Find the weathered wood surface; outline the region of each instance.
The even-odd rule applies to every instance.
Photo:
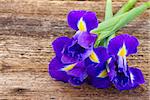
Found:
[[[100,2],[90,1],[61,1],[39,0],[0,0],[0,99],[6,99],[43,100],[136,100],[148,100],[150,93],[150,82],[149,84],[150,76],[149,77],[150,69],[150,31],[150,10],[148,10],[143,14],[120,31],[118,33],[127,33],[131,34],[135,36],[140,40],[140,44],[138,54],[133,55],[128,57],[129,65],[140,68],[143,72],[146,80],[145,84],[133,90],[120,92],[113,88],[105,89],[96,89],[86,84],[80,87],[73,87],[67,84],[61,82],[55,81],[49,77],[47,70],[49,60],[55,55],[50,45],[53,40],[58,37],[63,35],[68,36],[72,36],[75,32],[67,26],[66,17],[67,13],[71,10],[76,9],[82,9],[91,10],[96,12],[100,21],[101,21],[104,16],[104,8],[105,0],[100,0]],[[113,5],[115,13],[126,0],[114,0]],[[136,5],[142,4],[144,0],[139,0],[140,2]]]

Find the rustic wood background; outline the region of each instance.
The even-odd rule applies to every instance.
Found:
[[[150,85],[150,75],[149,77],[150,69],[150,10],[148,10],[132,22],[123,28],[118,33],[127,33],[131,34],[135,36],[139,39],[140,43],[138,54],[133,55],[128,57],[129,65],[140,68],[143,72],[146,80],[146,83],[135,89],[129,91],[125,91],[119,92],[114,87],[107,89],[96,89],[86,84],[80,87],[73,87],[67,84],[61,82],[55,81],[49,76],[47,71],[49,62],[54,55],[51,45],[50,45],[54,39],[60,36],[72,36],[75,32],[68,27],[66,20],[66,16],[69,11],[75,9],[82,9],[95,11],[100,21],[102,21],[104,16],[105,0],[75,1],[71,1],[67,0],[63,1],[39,0],[0,0],[0,100],[24,99],[25,100],[136,100],[149,100],[150,90],[149,91]],[[114,13],[115,12],[128,0],[113,0]],[[139,0],[137,5],[144,3],[143,2],[149,0]]]

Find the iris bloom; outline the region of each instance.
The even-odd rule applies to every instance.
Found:
[[[89,57],[89,58],[86,59],[87,72],[88,76],[88,83],[97,88],[108,88],[111,84],[111,80],[110,82],[108,75],[107,76],[106,63],[107,59],[108,61],[109,56],[105,47],[97,47],[99,48],[94,48],[94,50],[93,51]]]
[[[62,54],[61,57],[59,57],[63,63],[67,64],[85,60],[91,53],[93,49],[93,46],[97,37],[97,35],[95,34],[91,34],[90,31],[98,26],[98,21],[94,12],[81,10],[76,10],[78,11],[72,11],[69,13],[67,18],[69,26],[73,29],[77,31],[75,35],[74,35],[72,39],[69,39],[65,38],[66,40],[62,37],[58,38],[53,44],[54,49],[58,48],[55,46],[60,45],[64,45],[64,42],[66,42],[66,44],[61,51]],[[62,40],[64,41],[61,41]],[[57,50],[56,51],[57,53]]]
[[[71,28],[77,31],[75,35],[71,39],[67,37],[60,37],[53,41],[52,45],[56,55],[57,56],[53,58],[49,65],[49,74],[54,78],[57,80],[63,81],[64,82],[68,82],[74,85],[79,85],[83,83],[87,76],[86,69],[84,62],[85,59],[90,56],[93,50],[93,46],[95,41],[97,37],[97,35],[93,34],[90,33],[90,31],[98,26],[98,22],[95,13],[89,11],[85,11],[81,10],[82,11],[71,11],[68,15],[68,23]]]
[[[72,47],[72,41],[74,40],[67,38],[69,37],[62,37],[58,38],[52,43],[53,47],[54,50],[56,55],[49,64],[49,73],[51,76],[51,77],[56,79],[57,80],[65,82],[69,82],[74,85],[78,85],[82,84],[84,80],[87,76],[86,71],[85,73],[85,69],[84,62],[80,61],[77,61],[73,59],[65,58],[67,61],[62,60],[62,56],[63,58],[66,51],[65,52],[66,47],[68,49],[70,49],[68,46],[68,45],[70,46],[71,45],[71,50],[73,48],[75,49],[74,52],[78,54],[78,52],[80,52],[82,48],[77,46],[79,44],[74,44]],[[70,55],[71,55],[71,53],[73,52],[69,51]],[[75,48],[74,47],[75,45]],[[77,50],[78,49],[80,50]],[[84,50],[83,51],[84,53]]]
[[[136,87],[140,84],[143,84],[144,82],[144,78],[142,73],[141,70],[137,69],[138,68],[128,67],[128,65],[126,59],[127,56],[131,54],[133,54],[137,52],[137,47],[139,44],[138,40],[134,37],[127,34],[123,34],[125,35],[121,35],[117,36],[111,40],[110,41],[108,47],[109,54],[112,56],[108,61],[109,66],[108,70],[108,74],[111,80],[117,89],[122,90],[128,90]]]
[[[91,34],[90,31],[98,26],[98,21],[96,17],[96,14],[93,12],[81,10],[77,10],[79,11],[71,11],[68,15],[67,20],[68,18],[68,23],[71,28],[77,31],[76,33],[71,40],[71,41],[68,42],[68,45],[65,46],[61,52],[63,52],[61,59],[62,62],[66,64],[73,63],[84,60],[91,54],[95,40],[96,40],[97,36],[96,34]],[[58,39],[58,43],[60,45],[61,43]],[[53,45],[53,46],[57,45],[55,42]]]

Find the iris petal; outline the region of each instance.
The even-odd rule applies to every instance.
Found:
[[[72,83],[70,84],[77,86],[75,85],[80,85],[84,83],[84,81],[87,77],[86,68],[84,64],[84,62],[80,62],[73,64],[68,64],[70,65],[64,64],[57,59],[57,57],[56,57],[53,59],[52,60],[49,65],[49,73],[51,77],[55,79],[60,81],[67,82]]]
[[[67,20],[68,18],[68,23],[70,27],[77,31],[79,30],[80,31],[85,31],[90,32],[90,31],[98,26],[98,19],[97,21],[96,13],[90,11],[80,10],[73,10],[75,11],[71,11],[68,15]]]
[[[142,73],[139,69],[130,67],[129,68],[126,63],[126,66],[125,66],[121,65],[123,66],[122,68],[118,66],[120,65],[117,64],[117,61],[113,58],[112,58],[109,64],[109,68],[110,72],[109,70],[108,75],[110,79],[118,90],[128,90],[136,87],[139,86],[139,85],[144,83],[144,78]]]
[[[59,70],[64,66],[56,57],[54,58],[53,58],[51,62],[49,64],[49,73],[51,77],[57,80],[65,82],[68,82],[69,77],[66,72]]]
[[[68,75],[71,76],[69,80],[69,81],[71,84],[76,86],[77,85],[81,85],[87,77],[86,68],[84,64],[84,62],[81,62],[77,63],[73,69],[67,72]]]
[[[121,78],[120,79],[118,78],[119,79],[115,78],[119,81],[114,81],[114,83],[117,89],[120,90],[129,90],[135,88],[141,84],[143,84],[145,82],[144,79],[143,75],[141,71],[139,69],[130,67],[128,72],[128,76],[123,75],[119,77]]]
[[[93,46],[97,37],[97,35],[85,32],[84,32],[80,33],[80,35],[78,37],[78,41],[79,45],[83,47],[83,48],[90,49],[88,48],[93,48]]]
[[[127,57],[129,55],[137,52],[137,47],[139,44],[138,39],[137,41],[136,37],[126,34],[121,34],[123,35],[116,36],[115,38],[111,39],[108,46],[108,50],[111,55],[117,55],[118,53],[119,52],[120,52],[120,55],[125,55],[125,53]],[[118,51],[121,50],[122,52]]]
[[[109,88],[110,87],[112,83],[110,82],[109,77],[105,77],[107,78],[89,78],[88,83],[93,86],[97,88]]]
[[[104,47],[97,47],[99,48],[94,48],[93,51],[95,54],[93,56],[94,59],[96,59],[101,63],[106,62],[108,60],[109,56],[107,52],[107,49]]]
[[[132,81],[136,84],[143,84],[145,82],[144,77],[141,71],[142,70],[137,69],[139,68],[134,68],[132,67],[130,68],[129,69],[129,70],[131,74],[130,73],[131,77],[130,75]]]
[[[76,42],[66,48],[65,49],[61,58],[61,61],[65,64],[76,63],[76,62],[85,60],[91,53],[92,51],[92,49],[86,49],[81,46]]]
[[[77,25],[79,21],[81,18],[82,16],[83,18],[84,14],[88,11],[82,10],[76,10],[72,11],[69,13],[67,18],[69,26],[75,30],[78,31],[79,30]]]
[[[89,32],[94,29],[98,27],[98,21],[96,15],[96,13],[91,11],[87,11],[85,15],[83,17],[84,22],[85,21],[87,29],[87,32]]]
[[[62,49],[63,51],[64,47],[70,43],[71,43],[72,40],[70,38],[66,37],[60,37],[56,39],[55,39],[52,44],[52,45],[57,57],[60,58],[61,58],[62,54]]]
[[[88,75],[88,83],[93,86],[97,88],[108,88],[111,84],[111,83],[108,76],[107,77],[105,71],[106,73],[106,68],[105,64],[95,64],[97,65],[93,64],[90,64],[88,67],[87,71]]]

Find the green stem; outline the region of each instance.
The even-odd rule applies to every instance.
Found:
[[[128,2],[122,6],[122,8],[114,15],[116,16],[120,15],[128,11],[133,8],[133,7],[137,1],[138,0],[128,0]],[[107,45],[108,45],[109,41],[116,36],[114,35],[116,34],[112,34],[112,35],[108,37],[107,41]]]
[[[105,15],[105,20],[107,20],[113,17],[112,6],[112,0],[107,0],[106,2]],[[103,42],[103,46],[107,47],[107,39],[104,39]],[[100,45],[99,43],[98,47]]]
[[[113,17],[112,6],[112,0],[107,0],[106,2],[105,15],[105,20],[107,20]]]
[[[116,16],[124,13],[128,11],[132,8],[133,8],[133,7],[137,1],[138,0],[127,0],[129,1],[125,4],[123,6],[115,15]]]
[[[133,9],[128,12],[126,12],[122,19],[120,19],[116,25],[112,28],[113,29],[109,31],[105,30],[102,32],[101,33],[99,37],[98,36],[98,41],[100,41],[109,36],[113,34],[128,23],[134,19],[139,15],[143,13],[146,9],[150,8],[150,2],[147,2],[142,5]]]
[[[104,21],[97,26],[99,27],[91,31],[93,33],[100,34],[101,31],[107,30],[108,32],[108,29],[112,29],[113,26],[117,24],[119,20],[125,16],[125,14],[121,14],[121,15],[116,16],[109,19],[105,21]]]
[[[114,25],[116,25],[116,23],[118,23],[118,22],[123,16],[125,16],[125,13],[123,13],[123,11],[126,11],[122,9],[126,9],[127,12],[127,8],[128,8],[128,10],[130,9],[131,6],[128,6],[128,5],[132,5],[128,3],[128,5],[126,4],[127,6],[126,6],[127,8],[124,7],[123,8],[121,8],[122,10],[120,12],[119,14],[117,14],[117,16],[116,15],[108,20],[106,20],[100,23],[100,24],[98,25],[98,28],[97,28],[91,31],[92,33],[100,34],[100,32],[105,30],[106,31],[106,30],[109,31],[109,29],[111,29]],[[146,2],[145,5],[147,5],[147,7],[149,7],[149,2]],[[121,14],[121,12],[124,14]],[[130,0],[129,1],[131,2]],[[133,5],[133,4],[132,4]],[[128,7],[129,7],[129,8]]]

